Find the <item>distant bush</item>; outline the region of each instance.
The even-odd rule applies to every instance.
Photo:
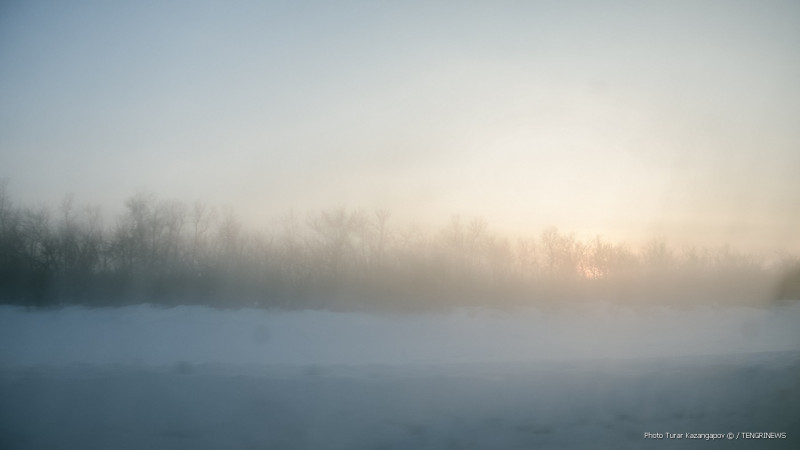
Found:
[[[675,250],[659,239],[637,249],[596,237],[585,241],[550,227],[534,237],[514,239],[492,233],[487,221],[454,219],[437,232],[392,228],[388,211],[369,212],[341,208],[310,214],[302,219],[290,214],[274,225],[272,233],[254,233],[243,227],[231,210],[222,211],[199,203],[189,206],[179,202],[161,200],[154,195],[138,193],[124,201],[124,212],[112,227],[105,227],[98,208],[78,208],[68,195],[55,213],[14,206],[4,184],[0,184],[0,302],[33,306],[68,304],[111,305],[145,302],[168,305],[199,304],[221,307],[254,307],[401,310],[413,311],[464,306],[550,305],[572,301],[601,300],[632,303],[657,302],[676,304],[715,303],[754,303],[768,298],[786,264],[767,266],[754,257],[733,252],[729,248]],[[778,289],[780,297],[799,297],[800,269],[786,274]]]
[[[782,275],[779,282],[776,294],[776,298],[779,300],[800,300],[800,264],[797,264]]]

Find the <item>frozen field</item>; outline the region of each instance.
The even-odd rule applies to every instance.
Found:
[[[547,313],[539,310],[461,310],[448,314],[390,316],[312,311],[279,312],[255,310],[221,311],[198,307],[158,308],[145,305],[110,309],[68,308],[33,312],[11,307],[0,307],[0,448],[683,448],[798,448],[800,435],[800,304],[768,308],[626,308],[602,304]],[[685,434],[721,433],[726,437],[715,440]],[[745,433],[778,433],[776,439],[765,439]]]

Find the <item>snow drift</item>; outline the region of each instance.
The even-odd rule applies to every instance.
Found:
[[[379,448],[710,448],[796,448],[800,427],[800,304],[769,307],[626,308],[618,305],[596,304],[551,311],[535,309],[461,309],[448,314],[382,315],[320,311],[219,310],[193,306],[163,308],[146,305],[96,309],[78,307],[44,310],[0,306],[0,447],[26,449],[52,448],[119,449],[158,448],[201,449],[230,448],[366,449]],[[688,438],[712,434],[725,439]],[[782,436],[778,439],[751,438],[765,435]]]
[[[376,364],[518,362],[558,360],[656,357],[787,351],[800,351],[800,303],[768,308],[736,307],[702,307],[681,309],[654,307],[636,309],[608,304],[599,304],[552,312],[530,309],[493,310],[487,309],[463,309],[447,314],[401,315],[377,315],[320,311],[221,310],[185,305],[168,309],[146,305],[95,309],[80,307],[46,310],[29,310],[8,306],[0,307],[0,365],[9,366],[70,363],[160,365],[182,362],[197,364]]]

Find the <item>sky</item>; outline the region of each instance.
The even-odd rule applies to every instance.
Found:
[[[10,195],[20,204],[54,206],[69,192],[82,204],[98,205],[111,213],[121,212],[124,199],[141,190],[166,198],[231,206],[248,225],[266,223],[291,211],[315,211],[335,207],[390,210],[396,219],[441,226],[454,215],[485,218],[499,232],[535,235],[545,227],[628,242],[657,236],[681,244],[800,251],[800,3],[791,1],[516,1],[459,2],[21,1],[0,2],[0,178],[8,179]]]

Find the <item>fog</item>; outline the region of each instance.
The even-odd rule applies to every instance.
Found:
[[[11,180],[16,198],[26,204],[55,206],[67,192],[86,204],[101,205],[110,219],[120,213],[120,199],[143,188],[180,201],[231,205],[252,226],[269,223],[290,210],[315,211],[335,207],[392,210],[396,218],[436,228],[445,225],[453,214],[485,218],[502,232],[528,232],[552,226],[585,235],[601,234],[615,241],[641,242],[660,235],[682,245],[715,246],[730,244],[750,251],[798,249],[798,141],[798,8],[793,2],[672,2],[668,5],[577,1],[488,4],[473,1],[458,6],[420,2],[386,5],[306,3],[292,6],[255,2],[109,6],[102,2],[83,2],[78,5],[4,4],[0,15],[0,176]]]
[[[800,83],[800,7],[793,1],[549,2],[214,2],[36,2],[1,2],[0,8],[0,448],[640,448],[644,446],[796,448],[800,431],[800,233]]]
[[[335,209],[284,218],[267,231],[253,231],[237,220],[234,212],[199,203],[189,206],[142,192],[129,196],[116,223],[105,225],[96,209],[79,207],[69,195],[54,212],[20,205],[4,190],[0,191],[0,369],[0,445],[11,448],[48,448],[65,445],[86,448],[208,448],[229,447],[340,448],[410,447],[421,448],[639,447],[655,439],[674,446],[726,445],[749,449],[754,444],[793,449],[800,426],[800,347],[800,273],[796,254],[747,254],[731,248],[677,248],[656,238],[640,248],[595,237],[587,241],[552,227],[516,240],[492,230],[485,220],[453,218],[444,228],[431,230],[392,224],[390,212]]]
[[[41,448],[76,444],[84,448],[212,448],[225,447],[344,448],[406,447],[425,448],[573,448],[577,447],[640,448],[646,444],[673,447],[794,448],[797,441],[800,393],[797,383],[800,357],[799,304],[766,309],[743,307],[674,309],[659,307],[639,310],[601,303],[569,311],[463,309],[446,314],[378,315],[316,311],[283,312],[258,310],[223,311],[200,307],[157,308],[149,305],[96,309],[78,307],[34,311],[0,306],[0,392],[5,400],[0,408],[0,441],[8,448]]]
[[[586,239],[550,226],[536,234],[512,235],[497,233],[485,219],[454,217],[438,230],[398,224],[387,209],[371,211],[336,208],[301,215],[291,212],[265,229],[254,229],[241,222],[234,210],[198,202],[188,205],[141,191],[123,200],[125,211],[114,223],[106,224],[99,209],[78,205],[70,194],[65,196],[56,211],[21,205],[14,201],[3,182],[0,186],[0,302],[38,308],[69,305],[116,306],[139,303],[167,305],[204,305],[222,308],[248,307],[373,312],[425,312],[469,306],[496,308],[531,306],[555,309],[599,301],[632,306],[765,306],[800,299],[800,259],[792,252],[745,253],[727,245],[719,247],[676,246],[663,238],[654,238],[639,246],[609,240],[599,235]]]
[[[635,358],[654,359],[693,356],[745,355],[800,351],[800,332],[797,327],[800,304],[764,309],[750,307],[677,309],[658,307],[639,309],[600,303],[557,312],[528,308],[502,311],[477,308],[462,309],[446,314],[404,315],[380,315],[318,311],[269,311],[248,309],[223,311],[187,306],[166,309],[147,305],[94,309],[76,307],[36,312],[5,306],[2,310],[2,343],[0,358],[6,367],[53,365],[135,365],[173,367],[179,364],[251,366],[278,365],[300,365],[304,366],[452,364],[463,363],[520,363],[589,360],[609,362]]]

